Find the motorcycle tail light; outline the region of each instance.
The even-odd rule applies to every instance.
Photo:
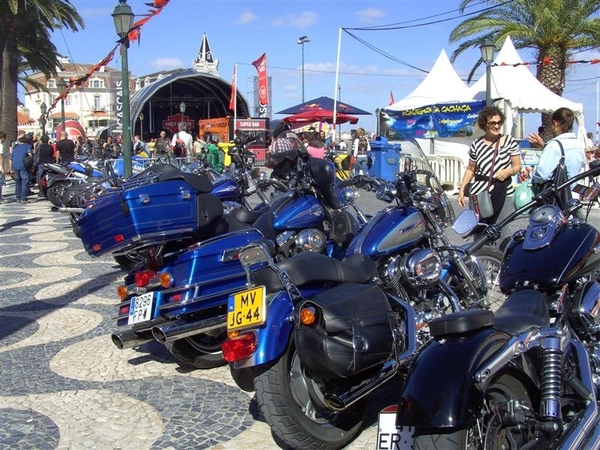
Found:
[[[316,313],[315,308],[311,307],[301,308],[299,315],[300,322],[305,325],[313,325],[316,319]]]
[[[173,284],[173,279],[170,273],[168,272],[161,272],[159,275],[159,282],[162,287],[166,289],[167,288],[171,287]]]
[[[124,236],[121,234],[117,235],[115,235],[114,238],[115,242],[122,242],[124,240]]]
[[[128,294],[128,291],[126,286],[124,285],[119,285],[117,288],[117,292],[118,296],[122,301],[126,299]]]
[[[255,350],[257,345],[254,333],[246,333],[234,339],[224,341],[221,346],[223,357],[228,362],[235,362],[249,357]]]
[[[140,287],[144,287],[148,285],[152,279],[156,277],[156,272],[151,270],[144,270],[134,274],[135,282],[136,286]]]

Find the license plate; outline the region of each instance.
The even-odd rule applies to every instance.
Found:
[[[258,326],[264,324],[266,320],[266,298],[264,285],[258,287],[230,295],[228,302],[228,331],[238,330],[240,329]]]
[[[129,310],[128,324],[130,325],[139,323],[151,320],[152,316],[154,292],[149,292],[136,297],[132,297]]]
[[[393,405],[385,408],[379,413],[377,443],[376,448],[379,450],[409,450],[413,448],[414,440],[414,428],[405,426],[396,428],[396,418],[397,406]]]

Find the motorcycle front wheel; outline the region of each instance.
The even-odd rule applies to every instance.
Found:
[[[179,339],[165,344],[170,353],[176,358],[181,365],[189,368],[200,369],[209,369],[219,367],[226,364],[221,351],[221,344],[226,337],[226,331],[218,334],[203,333],[186,338]]]
[[[504,294],[500,291],[499,282],[499,276],[503,258],[503,253],[494,247],[485,246],[475,252],[475,257],[484,271],[487,287],[487,295],[484,307],[494,312],[501,306],[505,299]]]
[[[50,202],[55,206],[60,207],[64,206],[64,202],[63,198],[67,191],[71,183],[68,181],[55,181],[47,190],[47,196]]]
[[[254,381],[256,399],[262,414],[275,436],[289,447],[299,450],[334,450],[342,448],[354,440],[361,429],[365,418],[367,399],[363,398],[345,410],[338,412],[328,409],[322,400],[322,395],[315,381],[309,377],[302,366],[294,345],[290,343],[285,353],[274,363],[257,375]]]
[[[511,426],[503,425],[502,412],[506,410],[506,405],[511,401],[515,401],[529,408],[533,405],[525,385],[512,376],[504,374],[488,386],[483,393],[484,399],[481,410],[481,417],[472,421],[471,425],[468,429],[446,434],[424,435],[416,436],[412,450],[457,450],[461,449],[472,450],[484,449],[489,450],[517,450],[524,447],[528,440],[526,434],[527,427]]]

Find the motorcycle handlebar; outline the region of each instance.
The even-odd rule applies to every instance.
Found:
[[[469,253],[473,253],[488,243],[499,239],[500,235],[500,231],[517,217],[531,209],[553,195],[558,191],[567,188],[578,181],[591,177],[593,178],[600,175],[600,163],[591,165],[590,169],[571,178],[564,183],[558,186],[546,189],[533,197],[532,201],[517,209],[510,214],[499,223],[487,226],[484,231],[468,248]]]

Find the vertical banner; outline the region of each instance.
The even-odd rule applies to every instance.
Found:
[[[122,80],[116,80],[115,85],[116,92],[115,96],[116,102],[116,116],[117,126],[119,130],[123,130],[123,93]]]
[[[394,98],[393,93],[394,92],[390,91],[390,99],[388,105],[389,106],[393,105],[395,102]]]
[[[259,117],[268,117],[268,82],[267,78],[266,57],[266,52],[262,56],[252,63],[257,70],[259,79]]]
[[[229,109],[233,111],[237,110],[236,109],[237,87],[237,63],[234,67],[233,75],[231,85],[231,92],[229,105]]]

